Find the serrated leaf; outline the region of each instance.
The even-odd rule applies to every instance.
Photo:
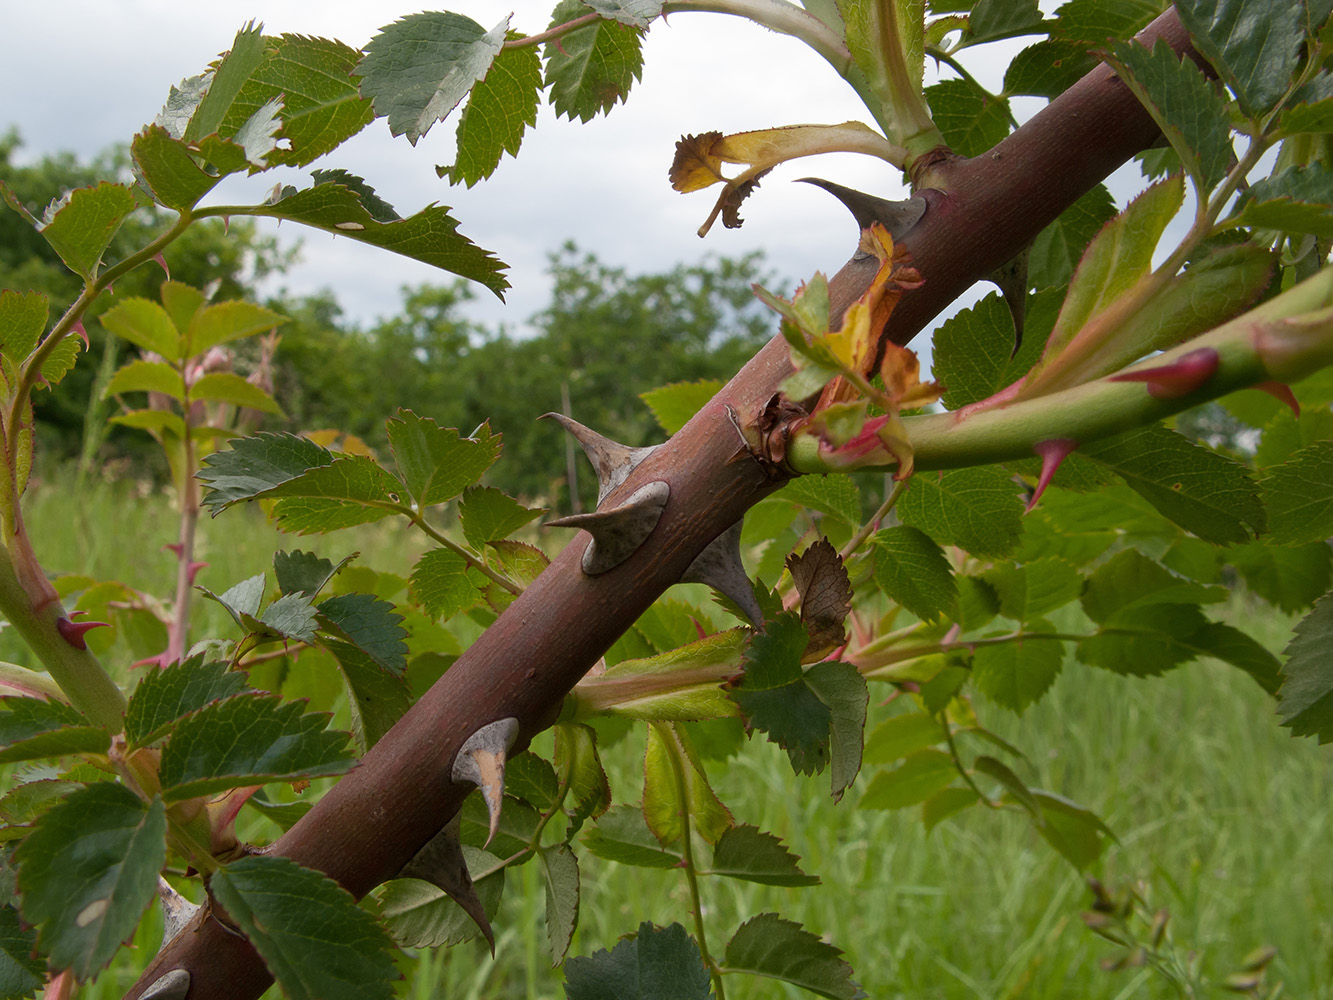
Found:
[[[900,525],[878,531],[872,538],[874,549],[874,579],[877,586],[891,599],[924,621],[932,621],[941,616],[952,617],[958,612],[958,590],[952,568],[940,547],[925,533],[915,528]]]
[[[961,156],[970,157],[978,156],[993,147],[1007,136],[1013,119],[1006,99],[988,93],[974,83],[954,78],[926,87],[925,94],[933,119],[942,132],[949,147]]]
[[[1036,0],[978,0],[971,6],[966,43],[972,45],[1039,31],[1043,28],[1042,15]]]
[[[549,89],[549,102],[558,115],[586,123],[599,113],[606,113],[618,102],[625,100],[633,83],[640,79],[642,70],[641,33],[633,28],[613,21],[601,20],[562,36],[557,43],[547,43],[544,50],[545,64],[545,84]],[[551,14],[551,26],[556,27],[587,12],[581,0],[561,0]]]
[[[863,809],[901,809],[924,802],[952,783],[959,775],[950,754],[934,749],[925,749],[909,755],[900,766],[892,771],[876,773],[858,805]]]
[[[569,790],[565,810],[576,818],[599,817],[612,805],[609,782],[598,751],[596,731],[587,725],[562,723],[555,726],[555,749],[554,758],[556,770],[568,784]]]
[[[506,539],[490,541],[488,544],[496,553],[506,574],[519,585],[525,587],[531,585],[550,563],[549,557],[540,549],[530,544]]]
[[[1016,485],[999,469],[992,467],[977,467],[939,473],[922,473],[913,477],[910,487],[899,500],[897,510],[903,523],[922,530],[939,544],[954,544],[979,557],[1002,558],[1017,544],[1022,530],[1022,505]]]
[[[133,932],[154,896],[158,874],[166,859],[166,816],[161,799],[146,804],[122,785],[104,781],[75,792],[45,814],[16,850],[23,920],[38,927],[40,947],[54,969],[69,969],[83,981],[105,966]]]
[[[217,372],[204,375],[189,387],[191,401],[214,401],[281,416],[282,410],[270,393],[251,383],[241,376],[231,372]]]
[[[191,88],[199,96],[189,116],[188,125],[180,135],[188,141],[193,141],[217,132],[224,118],[246,80],[264,60],[266,46],[261,27],[251,21],[237,32],[231,48],[218,60],[210,78],[196,88]]]
[[[36,955],[37,941],[36,931],[23,925],[16,910],[10,905],[0,906],[0,995],[10,1000],[24,1000],[34,995],[36,990],[44,984],[46,972],[45,963]]]
[[[828,764],[831,712],[806,683],[800,660],[806,644],[805,630],[794,613],[787,612],[768,623],[766,631],[755,635],[745,656],[746,668],[744,678],[731,694],[745,716],[747,728],[765,731],[769,740],[785,748],[796,773],[811,774],[821,771]]]
[[[1024,334],[1018,352],[1014,352],[1015,336],[1012,314],[1000,295],[988,295],[971,308],[962,310],[944,322],[935,334],[932,363],[934,375],[946,385],[942,401],[953,410],[988,397],[1013,382],[1026,372],[1040,356],[1063,297],[1063,289],[1045,289],[1028,298]]]
[[[674,434],[722,389],[722,383],[714,379],[702,379],[697,381],[672,383],[639,394],[640,398],[648,405],[658,423],[668,435]]]
[[[1077,41],[1088,47],[1103,47],[1108,40],[1130,37],[1160,13],[1160,6],[1152,0],[1117,0],[1110,2],[1103,0],[1069,0],[1058,9],[1055,21],[1047,26],[1052,37],[1067,41]]]
[[[353,734],[362,753],[369,749],[401,718],[413,703],[412,691],[406,678],[385,669],[360,648],[348,642],[325,640],[324,645],[336,661],[348,689]]]
[[[978,646],[972,664],[974,687],[997,704],[1019,714],[1042,696],[1054,682],[1060,671],[1063,659],[1063,643],[1038,636],[1023,637],[1007,643]]]
[[[375,114],[387,118],[392,135],[406,135],[412,145],[454,109],[477,81],[483,78],[502,47],[509,25],[509,16],[489,31],[463,15],[442,11],[409,15],[385,27],[365,46],[365,54],[355,72],[361,77],[360,92],[373,102]]]
[[[1091,811],[1061,796],[1033,789],[1030,794],[1042,810],[1042,821],[1036,828],[1043,838],[1080,871],[1085,869],[1099,858],[1109,840],[1115,840],[1114,835],[1102,820]]]
[[[1204,585],[1177,575],[1136,550],[1128,549],[1117,554],[1097,569],[1089,579],[1082,597],[1083,609],[1094,622],[1103,623],[1126,619],[1139,609],[1154,604],[1199,604],[1226,600],[1225,588]]]
[[[711,979],[697,945],[678,922],[662,929],[643,921],[634,935],[624,938],[609,951],[599,950],[591,955],[572,958],[565,963],[565,991],[567,1000],[658,1000],[669,997],[673,1000],[712,1000]]]
[[[0,699],[0,751],[0,764],[78,753],[105,753],[111,738],[105,729],[92,725],[78,712],[65,704],[33,698],[12,696]]]
[[[388,436],[398,468],[409,491],[420,506],[431,506],[452,499],[477,482],[499,455],[500,445],[498,436],[461,437],[456,429],[439,427],[433,419],[420,417],[408,410],[400,410],[397,416],[388,422]]]
[[[20,293],[9,289],[2,289],[0,293],[0,352],[7,361],[16,366],[28,357],[35,348],[46,326],[49,309],[47,297],[37,292]]]
[[[205,353],[211,347],[271,330],[287,322],[285,316],[255,304],[239,300],[204,305],[193,313],[183,336],[183,355],[188,357]]]
[[[849,476],[836,474],[819,476],[809,475],[796,478],[773,495],[773,499],[793,502],[836,517],[853,528],[860,524],[861,512],[859,491]]]
[[[81,349],[82,341],[77,335],[68,334],[55,346],[44,360],[41,367],[42,377],[50,387],[57,384],[73,369]]]
[[[204,496],[203,503],[214,515],[235,502],[264,495],[281,485],[302,476],[310,470],[331,465],[336,457],[334,453],[305,438],[290,434],[263,433],[231,441],[230,449],[208,455],[197,477],[212,489]]]
[[[440,548],[426,552],[417,562],[411,577],[411,597],[430,617],[445,620],[477,604],[482,595],[467,573],[467,562],[462,556],[448,549]]]
[[[1258,485],[1251,479],[1246,466],[1197,444],[1159,425],[1151,425],[1081,448],[1080,454],[1117,474],[1166,518],[1201,538],[1219,544],[1248,542],[1252,531],[1257,534],[1266,528],[1266,516]]]
[[[538,853],[545,879],[546,891],[545,915],[548,945],[551,953],[553,966],[561,964],[567,952],[578,921],[580,893],[579,869],[577,859],[567,844],[561,843],[540,849]]]
[[[444,206],[431,205],[410,216],[387,223],[379,222],[363,203],[357,191],[342,184],[328,182],[289,194],[274,203],[247,207],[245,214],[293,221],[387,250],[478,282],[502,298],[510,282],[503,276],[504,264],[457,231],[458,223]]]
[[[1323,540],[1292,547],[1282,547],[1258,541],[1228,549],[1226,560],[1239,571],[1251,591],[1288,614],[1294,614],[1311,606],[1328,589],[1333,579],[1333,550]]]
[[[457,132],[455,163],[449,167],[436,167],[440,176],[448,175],[451,183],[465,182],[468,187],[493,174],[505,152],[516,157],[527,128],[535,126],[542,78],[539,52],[535,47],[501,49],[482,80],[473,86],[468,103],[461,116]]]
[[[1276,176],[1257,181],[1238,199],[1236,211],[1228,221],[1244,226],[1298,233],[1311,233],[1323,239],[1333,238],[1333,171],[1316,162],[1307,166],[1292,166]]]
[[[481,931],[471,917],[441,889],[428,882],[413,878],[391,880],[384,885],[379,896],[380,917],[396,942],[402,947],[423,948],[451,947],[475,938]],[[473,885],[488,920],[494,919],[499,907],[505,883],[505,870],[498,856],[464,843],[462,850]]]
[[[150,125],[134,137],[131,144],[131,155],[138,173],[158,203],[177,212],[191,211],[204,196],[218,184],[222,176],[209,174],[202,169],[185,143],[173,137],[161,125]]]
[[[172,367],[164,363],[134,360],[120,368],[106,385],[105,394],[111,396],[127,392],[155,392],[164,394],[179,402],[183,402],[186,392],[183,377]]]
[[[835,661],[825,661],[811,666],[805,673],[805,684],[827,708],[830,715],[830,764],[831,792],[835,802],[840,801],[847,788],[853,783],[861,768],[868,695],[867,682],[852,664]]]
[[[392,941],[370,913],[357,906],[355,899],[329,878],[280,856],[249,856],[222,867],[210,878],[210,890],[262,958],[286,994],[294,1000],[386,1000],[394,996],[393,981],[399,977],[391,957]]]
[[[729,827],[716,843],[709,873],[767,885],[790,887],[819,884],[819,878],[803,873],[798,864],[800,859],[789,851],[779,838],[750,824]]]
[[[636,28],[647,28],[650,22],[662,14],[663,3],[659,0],[583,0],[585,6],[602,16]]]
[[[1098,184],[1082,196],[1039,234],[1032,244],[1028,264],[1028,281],[1037,289],[1062,286],[1068,283],[1088,245],[1098,232],[1116,213],[1114,200],[1104,184]]]
[[[1189,636],[1188,642],[1203,655],[1210,656],[1237,667],[1248,674],[1267,694],[1276,695],[1281,684],[1281,667],[1277,658],[1263,646],[1241,631],[1225,624],[1214,622],[1208,622]]]
[[[180,334],[167,311],[157,303],[141,298],[131,298],[122,301],[102,315],[99,322],[113,333],[143,349],[160,355],[168,361],[179,361],[183,358]]]
[[[459,504],[459,515],[465,538],[474,549],[481,550],[489,542],[505,538],[524,525],[546,512],[546,508],[527,508],[498,489],[491,487],[470,486],[463,491],[463,496]]]
[[[210,704],[241,693],[248,689],[244,672],[229,670],[226,662],[206,662],[201,654],[183,661],[146,673],[129,698],[125,719],[126,737],[133,746],[145,746],[157,739],[175,721]]]
[[[1062,559],[1050,557],[1031,561],[1021,566],[1013,563],[998,564],[983,572],[982,577],[991,587],[1000,601],[999,611],[1006,617],[1024,624],[1042,617],[1078,598],[1083,588],[1083,578],[1072,564]]]
[[[290,552],[279,550],[274,554],[274,570],[278,587],[283,594],[300,594],[313,598],[323,589],[336,572],[348,564],[355,556],[349,556],[336,565],[331,561],[313,553],[296,550]]]
[[[71,793],[82,787],[78,782],[59,779],[33,779],[16,784],[0,798],[0,821],[9,826],[28,826]]]
[[[689,738],[677,724],[655,723],[649,726],[645,756],[643,813],[649,827],[664,846],[679,842],[684,834],[683,818],[688,815],[701,837],[709,843],[715,843],[735,821],[713,791]]]
[[[739,927],[726,946],[724,963],[728,972],[739,971],[794,984],[817,995],[835,1000],[856,1000],[867,996],[851,978],[853,969],[842,957],[842,951],[801,927],[798,923],[784,919],[773,913],[763,913],[747,921]]]
[[[1177,10],[1196,47],[1235,91],[1245,114],[1255,117],[1272,108],[1285,93],[1298,65],[1304,31],[1305,8],[1302,0],[1278,0],[1258,5],[1238,0],[1180,0]]]
[[[300,642],[309,642],[314,639],[316,628],[316,612],[306,595],[286,594],[271,602],[260,614],[257,621],[262,628],[255,628],[255,622],[246,622],[247,631],[262,633],[266,632],[273,636]]]
[[[1087,46],[1081,42],[1050,39],[1037,42],[1021,50],[1013,59],[1005,71],[1004,92],[1008,95],[1028,95],[1053,99],[1066,90],[1095,66],[1097,61],[1087,52]]]
[[[1323,541],[1333,534],[1333,441],[1323,441],[1302,449],[1281,465],[1268,469],[1261,483],[1264,501],[1271,519],[1271,542],[1281,545],[1299,545]]]
[[[381,668],[401,676],[406,669],[407,644],[403,641],[409,634],[402,626],[403,616],[397,613],[393,605],[370,594],[350,593],[329,598],[318,605],[321,629],[356,646],[375,664]]]
[[[1294,628],[1294,636],[1283,651],[1285,661],[1282,666],[1283,682],[1279,692],[1278,712],[1283,725],[1290,727],[1294,736],[1315,735],[1321,745],[1333,740],[1333,592],[1316,601],[1313,610]]]
[[[75,189],[39,231],[70,269],[86,279],[94,278],[100,268],[102,255],[124,219],[137,207],[133,194],[126,186],[103,181],[95,187]]]
[[[487,848],[501,857],[509,857],[527,851],[538,834],[541,817],[534,808],[509,797],[504,804],[498,831]],[[490,838],[490,819],[487,807],[480,795],[473,795],[466,798],[460,812],[460,833],[465,847],[469,844],[480,846]],[[531,856],[525,854],[523,860]]]
[[[678,848],[664,848],[647,825],[641,809],[627,805],[617,805],[608,810],[583,837],[583,843],[592,854],[603,859],[636,866],[664,869],[678,867],[682,857]]]
[[[820,538],[801,553],[789,555],[785,563],[801,600],[800,617],[810,639],[802,659],[809,661],[821,658],[845,642],[846,634],[844,623],[849,612],[852,593],[848,574],[840,556],[826,538]]]
[[[210,704],[180,720],[162,752],[160,774],[164,796],[172,802],[244,785],[293,780],[342,773],[355,762],[344,754],[347,734],[325,729],[329,716],[316,713],[302,714],[299,703],[281,703],[277,696],[243,694]]]

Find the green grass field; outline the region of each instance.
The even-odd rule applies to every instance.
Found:
[[[1023,779],[1095,808],[1119,836],[1094,871],[1108,886],[1143,881],[1154,905],[1171,911],[1170,935],[1180,956],[1196,952],[1209,979],[1218,981],[1257,945],[1273,944],[1280,952],[1269,974],[1293,998],[1333,997],[1333,831],[1329,754],[1309,740],[1295,740],[1276,724],[1272,702],[1243,674],[1214,662],[1193,663],[1159,680],[1128,680],[1069,662],[1051,694],[1020,718],[981,703],[986,723],[1027,753]],[[712,949],[719,952],[733,929],[749,915],[776,910],[845,949],[860,983],[874,998],[1162,998],[1180,995],[1166,979],[1146,968],[1104,972],[1101,961],[1118,953],[1079,920],[1092,899],[1082,877],[1014,815],[973,809],[925,834],[917,809],[889,813],[858,810],[855,786],[839,806],[830,801],[826,777],[795,778],[782,752],[757,738],[728,767],[710,766],[716,788],[737,819],[781,835],[823,885],[810,889],[777,889],[720,879],[704,879],[705,914]],[[71,511],[67,489],[55,483],[36,489],[28,516],[44,564],[163,593],[173,561],[160,547],[175,538],[174,516],[165,497],[135,495],[124,483],[101,488]],[[511,873],[499,917],[495,960],[479,942],[405,960],[401,996],[416,998],[559,998],[564,994],[546,953],[541,872],[531,863]],[[413,539],[386,525],[327,539],[280,539],[255,510],[237,510],[203,526],[200,558],[211,563],[198,582],[216,591],[269,568],[273,546],[304,547],[337,558],[359,549],[372,566],[405,572]],[[609,946],[644,920],[691,924],[686,886],[680,874],[622,867],[582,854],[584,896],[572,955]],[[160,932],[152,918],[141,929],[139,946],[83,994],[88,998],[118,997],[153,952]],[[619,801],[638,801],[643,738],[636,734],[606,749],[606,761]],[[1275,649],[1285,643],[1289,621],[1264,619],[1238,594],[1224,613]],[[728,999],[809,996],[771,982],[727,977]],[[222,615],[201,601],[202,629],[223,629]],[[874,703],[889,690],[872,687],[871,726],[888,712]],[[3,657],[23,655],[8,638]]]

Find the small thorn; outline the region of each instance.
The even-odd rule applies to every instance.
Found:
[[[168,281],[170,281],[171,277],[169,268],[163,254],[159,253],[153,258],[162,268]]]
[[[682,583],[703,583],[722,593],[741,609],[757,629],[763,629],[763,614],[755,598],[751,583],[744,570],[740,552],[742,521],[738,520],[704,548],[686,570],[681,579]]]
[[[461,813],[457,813],[403,868],[397,877],[418,879],[428,882],[441,890],[470,916],[487,940],[494,957],[495,943],[494,934],[483,905],[475,889],[462,849],[460,833]]]
[[[191,982],[191,977],[189,971],[182,969],[177,969],[169,972],[155,981],[140,995],[139,1000],[184,1000],[188,993]]]
[[[1266,392],[1291,408],[1296,417],[1300,416],[1300,405],[1291,388],[1287,384],[1275,381],[1265,381],[1254,385],[1253,388]]]
[[[176,543],[168,543],[163,546],[163,548],[175,554],[178,559],[182,557],[183,553],[183,545],[178,542]]]
[[[177,935],[188,924],[201,907],[189,901],[164,879],[158,876],[157,893],[164,917],[163,946]]]
[[[538,419],[550,418],[557,421],[576,439],[594,466],[599,481],[598,502],[599,506],[610,493],[624,482],[635,468],[654,451],[657,446],[643,447],[630,447],[611,440],[570,418],[555,412],[548,412]]]
[[[643,543],[657,525],[669,497],[669,485],[663,481],[654,481],[637,490],[622,504],[614,508],[576,515],[546,522],[547,526],[581,528],[593,536],[582,558],[582,570],[591,577],[606,572],[628,559]]]
[[[1032,449],[1041,457],[1042,463],[1037,485],[1024,511],[1032,511],[1064,459],[1078,447],[1078,442],[1067,438],[1058,438],[1040,442]]]
[[[58,617],[56,623],[57,629],[62,638],[70,645],[79,650],[87,650],[87,645],[84,636],[88,631],[100,627],[109,627],[109,623],[92,621],[86,622],[75,622],[66,617]],[[76,616],[87,612],[75,612]]]
[[[1200,348],[1183,355],[1171,363],[1150,368],[1133,370],[1112,376],[1107,380],[1117,382],[1147,382],[1148,393],[1155,399],[1173,399],[1190,394],[1204,385],[1217,370],[1220,360],[1218,353],[1214,348]]]
[[[224,236],[229,233],[230,215],[223,215],[222,218],[224,225]]]
[[[825,190],[839,200],[851,213],[860,229],[868,229],[875,221],[884,226],[895,241],[899,239],[912,229],[925,213],[927,206],[926,200],[918,195],[902,201],[887,200],[818,178],[799,178],[799,182],[812,184]]]
[[[206,562],[195,561],[189,564],[187,570],[187,581],[189,585],[193,586],[196,576],[202,569],[207,568],[210,564]]]
[[[75,322],[72,328],[73,332],[77,333],[80,337],[84,345],[85,351],[90,350],[90,341],[85,327],[81,319]]]
[[[464,742],[455,759],[452,770],[453,781],[473,784],[481,790],[490,818],[489,833],[486,844],[493,838],[498,830],[503,799],[505,765],[508,752],[515,744],[519,731],[517,718],[508,717],[483,726]]]

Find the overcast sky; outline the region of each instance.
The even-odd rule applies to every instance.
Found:
[[[678,14],[654,25],[646,40],[644,74],[625,105],[587,125],[558,120],[544,107],[517,159],[506,157],[493,178],[470,190],[437,179],[435,165],[453,162],[454,115],[413,147],[378,119],[347,145],[313,164],[358,172],[405,216],[433,201],[452,206],[462,232],[509,263],[512,287],[503,306],[482,288],[470,314],[491,325],[518,327],[547,301],[546,255],[567,239],[632,272],[660,271],[711,253],[734,256],[762,247],[772,268],[791,280],[838,268],[854,246],[857,233],[849,216],[828,211],[829,195],[793,180],[812,174],[892,197],[903,191],[898,171],[868,157],[841,155],[805,159],[776,169],[746,203],[742,230],[714,229],[705,240],[694,235],[718,189],[679,196],[665,179],[677,137],[715,129],[727,132],[809,122],[828,123],[867,118],[864,108],[831,68],[799,42],[722,14]],[[18,127],[27,160],[65,149],[87,156],[129,138],[157,114],[171,85],[202,71],[251,17],[262,22],[267,33],[291,32],[335,38],[363,46],[383,23],[418,9],[357,0],[244,0],[203,4],[164,0],[45,0],[5,4],[0,90],[6,97],[0,128]],[[302,263],[282,281],[297,294],[332,287],[350,316],[364,323],[397,310],[400,285],[450,279],[434,269],[332,236],[285,224],[278,236],[303,242]],[[447,5],[490,28],[512,11],[512,26],[528,34],[545,29],[553,0],[455,0]],[[212,196],[216,201],[260,200],[279,177],[277,170],[248,181],[228,181]],[[308,184],[305,172],[287,171],[286,183]],[[984,83],[998,84],[983,64],[976,68]]]

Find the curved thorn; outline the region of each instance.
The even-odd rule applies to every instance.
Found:
[[[818,178],[799,178],[799,182],[812,184],[825,190],[839,200],[852,214],[860,229],[868,229],[874,221],[882,224],[896,241],[912,229],[923,216],[927,207],[927,200],[917,195],[902,201],[892,201],[868,194]]]
[[[1015,338],[1011,358],[1017,354],[1022,344],[1027,299],[1028,271],[1031,243],[1016,256],[985,277],[1000,290],[1011,315],[1015,331]]]
[[[1024,512],[1032,511],[1064,459],[1078,447],[1078,441],[1066,438],[1059,438],[1039,442],[1032,448],[1041,458],[1042,464],[1037,484]]]
[[[598,500],[599,505],[612,491],[623,483],[634,469],[655,450],[657,446],[641,447],[630,447],[605,437],[575,420],[557,412],[547,412],[538,419],[550,418],[556,421],[577,440],[595,468],[599,483]]]
[[[508,717],[483,726],[464,742],[455,759],[452,769],[452,779],[457,782],[473,784],[480,789],[490,817],[488,844],[498,830],[503,799],[505,765],[508,751],[516,742],[519,731],[519,724],[516,718]]]
[[[1267,393],[1288,406],[1296,416],[1300,416],[1300,405],[1291,388],[1285,383],[1274,381],[1266,381],[1253,385],[1254,388]]]
[[[608,571],[628,559],[642,544],[652,532],[660,518],[669,497],[669,485],[663,481],[654,481],[638,489],[621,505],[610,509],[575,515],[546,522],[547,526],[582,528],[593,537],[582,557],[582,568],[586,575],[593,576]]]
[[[755,597],[751,583],[744,569],[740,552],[740,539],[743,521],[738,520],[704,548],[687,568],[681,579],[681,583],[703,583],[723,594],[741,609],[757,629],[763,629],[763,615]]]
[[[495,938],[483,904],[476,891],[461,845],[461,813],[455,813],[453,817],[401,870],[398,877],[419,879],[430,883],[438,888],[463,909],[479,928],[487,940],[494,956]]]
[[[175,969],[154,981],[144,992],[140,994],[139,1000],[184,1000],[189,990],[191,979],[190,973],[183,969]]]

